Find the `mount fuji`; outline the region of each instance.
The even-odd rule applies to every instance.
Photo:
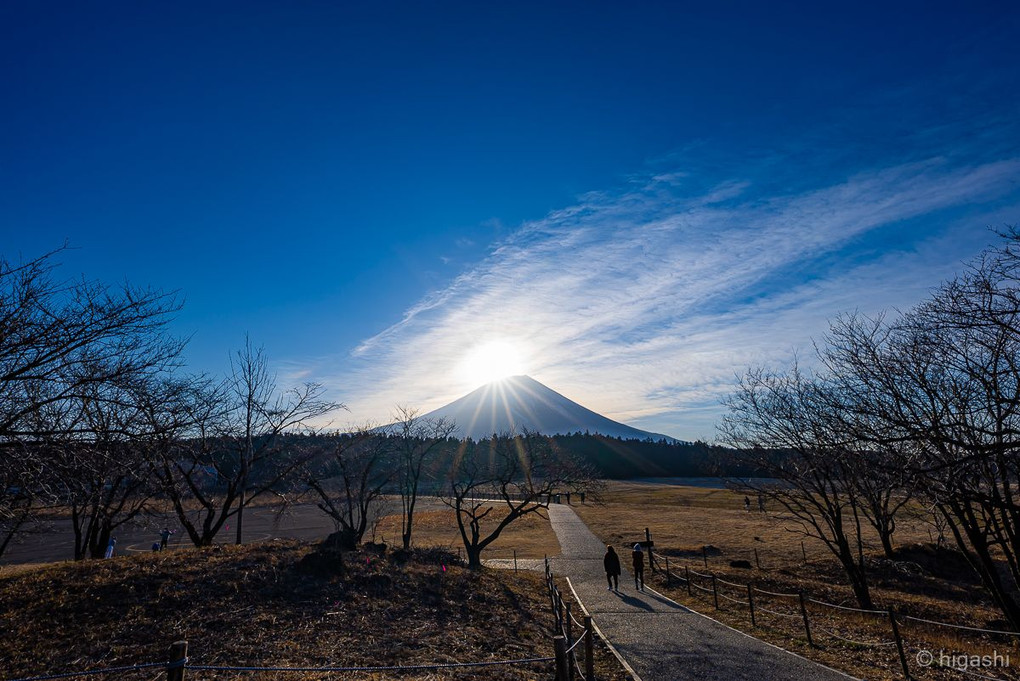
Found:
[[[456,435],[463,438],[482,439],[497,433],[520,432],[527,430],[549,435],[585,432],[618,438],[675,442],[671,437],[638,429],[615,421],[582,406],[526,375],[519,375],[493,381],[446,405],[423,416],[427,418],[445,418],[457,423]]]

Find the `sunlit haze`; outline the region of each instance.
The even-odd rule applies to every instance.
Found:
[[[474,387],[496,380],[526,373],[522,352],[510,342],[499,340],[485,343],[469,351],[459,369],[460,374],[463,379]]]

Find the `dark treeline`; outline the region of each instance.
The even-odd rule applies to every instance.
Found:
[[[568,435],[556,435],[551,438],[557,447],[563,448],[593,465],[605,478],[618,479],[645,477],[683,477],[748,476],[753,474],[753,469],[729,455],[725,448],[701,442],[671,442],[664,439],[656,440],[626,440],[595,434],[575,433]]]
[[[650,440],[623,439],[596,434],[578,432],[573,434],[548,436],[550,446],[590,465],[600,477],[611,479],[626,479],[650,477],[753,477],[763,473],[763,469],[740,456],[731,448],[700,442],[671,442],[664,439]],[[490,442],[488,438],[477,442],[449,437],[440,446],[429,470],[429,479],[444,478],[458,452]],[[329,441],[363,437],[359,434],[318,433],[294,436],[291,442],[322,447]],[[395,442],[401,436],[391,433],[386,438]]]

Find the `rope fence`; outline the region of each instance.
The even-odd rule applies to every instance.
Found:
[[[187,659],[165,662],[157,662],[55,674],[18,678],[7,681],[55,681],[61,679],[111,674],[120,674],[133,671],[160,667],[169,673],[176,670],[179,674],[186,670],[201,671],[327,673],[363,672],[374,673],[390,671],[400,672],[423,671],[446,669],[516,665],[553,662],[557,657],[534,657],[508,660],[450,663],[435,663],[411,665],[369,666],[249,666],[211,665],[191,664]]]
[[[757,592],[771,596],[775,597],[779,597],[798,598],[800,594],[796,593],[786,593],[774,592],[766,590],[756,586],[752,585],[752,589]]]
[[[12,679],[8,681],[50,681],[94,675],[102,675],[116,673],[124,673],[133,671],[158,667],[162,667],[166,669],[170,668],[170,663],[166,662],[155,662],[140,664],[106,668],[75,672],[62,673],[29,677],[25,677],[18,679]],[[183,666],[178,663],[178,667]]]
[[[962,625],[958,625],[910,616],[900,615],[901,619],[925,623],[938,626],[987,634],[995,635],[1016,636],[1020,636],[1020,632],[1012,632],[1000,630],[986,629]]]
[[[555,581],[548,557],[545,557],[545,575],[554,622],[556,661],[556,681],[573,681],[578,678],[582,681],[594,681],[594,625],[590,615],[585,614],[581,623],[572,614],[572,604],[564,601]],[[583,648],[584,658],[583,663],[578,658],[578,651]],[[580,635],[574,638],[575,626],[579,629]]]
[[[421,671],[456,668],[500,666],[516,664],[537,663],[555,661],[556,657],[542,657],[511,660],[455,663],[440,663],[413,665],[370,666],[332,667],[294,667],[230,666],[208,665],[187,665],[186,669],[206,671],[258,672],[287,672],[320,673],[403,671]]]
[[[760,612],[764,612],[775,616],[798,619],[801,618],[801,614],[782,613],[765,608],[759,605],[756,605],[756,610]]]
[[[817,605],[851,612],[855,612],[865,614],[871,614],[887,616],[888,612],[884,610],[862,609],[830,603],[808,598],[807,601]]]
[[[1020,632],[999,630],[954,624],[900,614],[891,609],[870,609],[853,607],[806,597],[803,593],[787,593],[763,589],[752,584],[742,584],[725,580],[712,573],[699,572],[686,565],[682,567],[683,573],[674,572],[670,569],[668,557],[665,557],[664,581],[669,585],[676,579],[691,597],[697,591],[712,595],[715,609],[720,609],[720,598],[748,609],[752,626],[757,627],[757,616],[762,613],[789,620],[799,620],[809,647],[816,647],[813,635],[819,633],[850,645],[873,648],[895,648],[903,677],[909,680],[914,679],[909,667],[903,638],[899,630],[899,625],[907,621],[992,636],[1020,637]],[[851,638],[821,625],[829,617],[819,613],[817,608],[826,608],[841,612],[885,618],[888,622],[891,640],[871,641]],[[763,606],[761,599],[755,598],[755,594],[780,599],[795,599],[797,612],[781,612]],[[999,677],[986,676],[970,669],[951,668],[967,676],[992,681],[1004,681]],[[732,589],[738,589],[747,593],[743,599],[719,590],[719,584]],[[651,538],[646,528],[647,543],[652,546]],[[699,584],[697,580],[710,582],[710,586]],[[817,606],[809,611],[808,605]],[[653,570],[656,563],[652,560]]]
[[[744,607],[748,607],[749,603],[743,601],[738,599],[733,598],[727,595],[720,592],[718,595],[728,601],[735,603]]]

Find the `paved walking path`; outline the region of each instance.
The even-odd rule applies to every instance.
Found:
[[[734,681],[847,681],[852,678],[743,634],[681,606],[647,588],[645,592],[635,591],[632,575],[625,568],[620,580],[620,594],[608,592],[602,562],[605,547],[568,505],[550,505],[549,516],[561,547],[561,555],[551,560],[554,574],[568,578],[577,596],[603,634],[643,681],[717,680]],[[629,552],[621,552],[621,564],[626,566],[630,559]]]

